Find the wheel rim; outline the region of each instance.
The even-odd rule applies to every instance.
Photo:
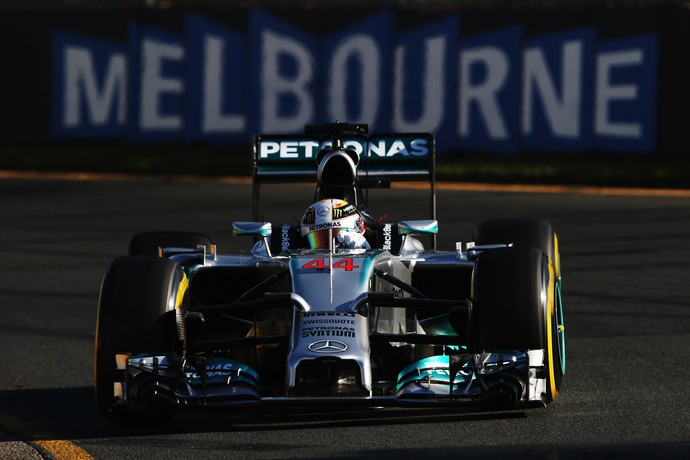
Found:
[[[561,289],[561,284],[560,282],[556,284],[556,300],[555,323],[555,328],[557,349],[561,374],[565,374],[566,368],[566,348],[565,329],[562,304]]]

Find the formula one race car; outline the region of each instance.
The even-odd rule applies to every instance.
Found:
[[[207,235],[183,232],[147,232],[133,236],[128,255],[115,259],[105,271],[100,294],[95,347],[95,387],[98,406],[107,419],[126,422],[140,419],[162,420],[182,408],[281,404],[444,405],[474,404],[499,409],[542,406],[556,399],[565,370],[565,345],[558,239],[549,222],[518,219],[489,220],[476,224],[472,242],[457,242],[455,250],[436,251],[434,140],[431,134],[394,134],[369,136],[367,125],[335,123],[306,127],[305,135],[260,135],[254,139],[254,222],[234,222],[233,234],[253,238],[250,252],[221,255]],[[431,212],[426,219],[392,223],[375,221],[369,216],[363,188],[386,188],[396,180],[429,181]],[[260,191],[265,182],[316,181],[316,202],[306,210],[300,224],[274,225],[261,221]]]

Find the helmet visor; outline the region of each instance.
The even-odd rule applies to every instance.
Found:
[[[311,249],[329,249],[333,243],[333,247],[338,242],[330,243],[331,238],[335,238],[335,237],[342,228],[335,228],[331,229],[326,229],[312,232],[306,235]]]

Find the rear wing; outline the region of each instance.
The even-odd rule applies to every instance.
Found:
[[[432,133],[395,133],[373,135],[347,134],[339,137],[340,145],[356,152],[360,159],[357,168],[358,183],[360,188],[389,188],[392,182],[405,181],[429,182],[431,195],[431,218],[436,219],[435,186],[435,139]],[[260,192],[262,184],[295,183],[316,183],[318,166],[317,157],[320,151],[332,145],[333,137],[326,135],[292,134],[284,135],[258,135],[254,137],[253,148],[253,217],[255,221],[260,221]]]

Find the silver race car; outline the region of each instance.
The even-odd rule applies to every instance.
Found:
[[[367,125],[335,123],[306,127],[304,135],[261,135],[254,138],[253,222],[234,222],[233,235],[248,237],[248,252],[222,255],[207,235],[183,232],[147,232],[133,236],[128,255],[115,259],[105,271],[100,293],[95,346],[95,390],[99,407],[105,418],[123,422],[167,419],[178,409],[280,404],[443,405],[474,404],[497,410],[546,405],[557,397],[565,369],[565,343],[558,239],[549,222],[508,218],[475,224],[472,240],[445,251],[435,250],[438,225],[435,214],[434,135],[420,133],[369,135]],[[428,181],[430,213],[423,219],[391,223],[372,220],[367,211],[366,188],[389,188],[393,180]],[[315,181],[315,202],[305,211],[300,224],[273,224],[260,221],[262,183]]]

